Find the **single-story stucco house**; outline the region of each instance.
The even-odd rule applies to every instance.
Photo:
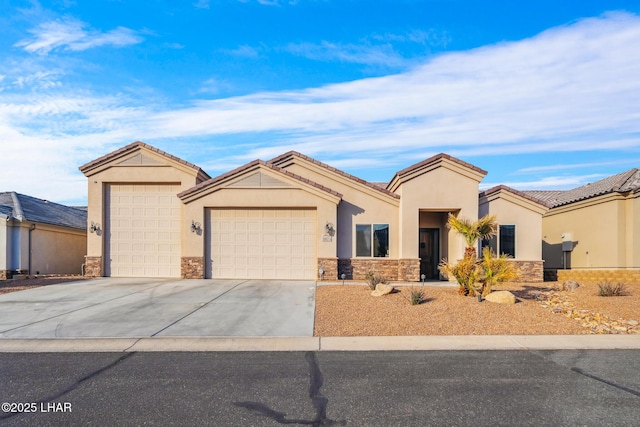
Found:
[[[317,279],[336,280],[344,274],[347,279],[361,279],[372,270],[391,280],[419,281],[423,274],[427,280],[440,279],[437,266],[441,258],[460,259],[464,252],[465,241],[445,226],[448,213],[474,219],[485,213],[496,214],[501,227],[494,247],[513,256],[525,281],[543,281],[542,244],[542,217],[548,208],[545,202],[503,185],[480,193],[479,184],[487,172],[452,156],[440,154],[401,170],[387,184],[373,184],[292,150],[268,161],[257,160],[213,178],[197,166],[144,143],[135,142],[79,167],[88,179],[88,219],[96,229],[87,236],[87,274],[93,276],[213,278]]]
[[[59,204],[14,192],[0,192],[0,279],[7,279],[16,274],[80,274],[85,258],[87,243],[87,213],[85,208],[72,207]]]
[[[547,279],[595,281],[612,280],[640,283],[640,170],[635,168],[574,189],[562,191],[525,191],[527,195],[544,201],[551,207],[543,216],[542,223],[543,257]]]

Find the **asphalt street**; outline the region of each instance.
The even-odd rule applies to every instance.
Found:
[[[480,426],[601,425],[640,426],[640,350],[563,350],[554,351],[277,352],[69,353],[0,353],[0,399],[3,403],[0,425],[207,425],[216,426],[337,425],[370,426]]]

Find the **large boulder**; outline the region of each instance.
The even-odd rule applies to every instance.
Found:
[[[485,298],[486,301],[497,303],[506,304],[516,304],[516,299],[515,295],[508,291],[495,291],[497,292],[492,292],[488,294]]]
[[[394,290],[393,286],[385,284],[380,283],[376,285],[376,289],[370,294],[373,296],[382,296],[388,294],[389,294]]]

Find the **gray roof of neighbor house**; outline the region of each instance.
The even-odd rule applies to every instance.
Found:
[[[628,171],[611,176],[595,182],[591,183],[569,190],[559,190],[545,191],[539,190],[523,191],[523,193],[546,202],[552,207],[556,207],[614,192],[624,193],[640,191],[640,169],[635,168]]]
[[[79,229],[86,229],[87,225],[87,213],[86,208],[80,208],[67,206],[14,192],[0,192],[0,212],[3,216],[12,218],[19,221],[27,221],[54,225]]]

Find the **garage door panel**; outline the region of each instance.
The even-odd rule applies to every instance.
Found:
[[[209,262],[207,270],[208,277],[221,278],[314,279],[316,274],[316,214],[314,209],[301,209],[275,208],[273,209],[211,209],[209,213],[210,223],[209,228]]]
[[[176,195],[180,190],[179,185],[125,185],[113,184],[108,187],[107,198],[107,224],[106,243],[106,273],[111,276],[130,277],[180,277],[180,202]]]

